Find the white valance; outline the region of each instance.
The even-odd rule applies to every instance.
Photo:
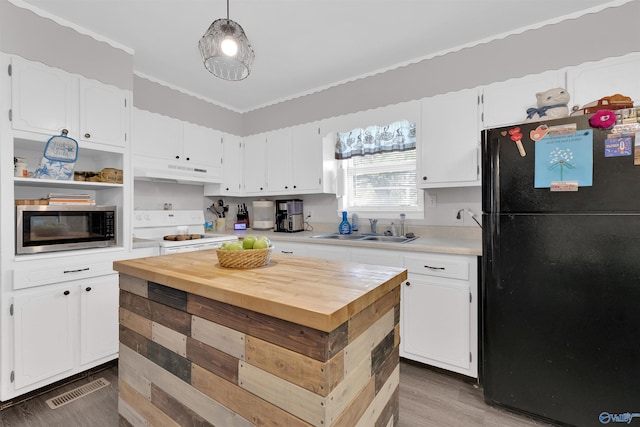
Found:
[[[355,129],[349,132],[339,133],[337,135],[335,155],[335,159],[347,159],[354,156],[361,156],[386,152],[411,150],[416,148],[416,124],[405,120],[396,122],[385,126],[371,126],[364,129]]]

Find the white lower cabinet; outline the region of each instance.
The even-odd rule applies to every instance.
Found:
[[[18,395],[46,385],[86,369],[116,358],[118,350],[118,274],[108,275],[35,288],[15,293],[11,309],[14,320],[14,394]]]
[[[307,245],[301,243],[297,243],[281,241],[275,241],[272,239],[274,247],[274,253],[289,255],[303,256],[307,256]]]
[[[312,257],[331,260],[345,261],[349,261],[349,249],[348,247],[333,245],[327,245],[311,244],[307,246],[307,256]]]
[[[434,254],[405,256],[405,267],[408,271],[408,280],[402,285],[401,304],[401,337],[400,356],[472,377],[477,378],[477,335],[478,331],[477,312],[477,258],[473,256]]]

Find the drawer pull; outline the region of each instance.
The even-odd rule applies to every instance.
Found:
[[[444,272],[445,268],[446,267],[435,267],[427,265],[426,265],[423,267],[433,270],[443,270]]]
[[[70,291],[68,290],[66,290],[62,293],[66,296],[70,294]]]
[[[284,250],[280,252],[283,254],[292,254],[295,252],[291,251],[284,251]]]
[[[408,280],[407,282],[405,282],[406,287],[407,286],[411,286],[411,284]]]
[[[88,267],[86,268],[79,269],[73,270],[67,270],[63,271],[64,274],[71,273],[73,273],[85,271],[89,271],[91,269]]]
[[[88,292],[92,290],[92,288],[90,287],[86,287],[85,291],[86,290]]]

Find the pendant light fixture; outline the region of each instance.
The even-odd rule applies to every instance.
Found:
[[[229,19],[229,0],[227,0],[227,19],[216,19],[210,26],[199,42],[199,49],[206,69],[217,77],[227,80],[236,81],[244,79],[249,75],[255,56],[254,52],[242,27],[234,21]]]

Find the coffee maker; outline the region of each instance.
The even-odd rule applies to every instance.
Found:
[[[290,200],[276,200],[276,204],[275,223],[276,227],[274,231],[279,232],[296,232],[304,230],[303,201],[299,199],[292,199]]]

